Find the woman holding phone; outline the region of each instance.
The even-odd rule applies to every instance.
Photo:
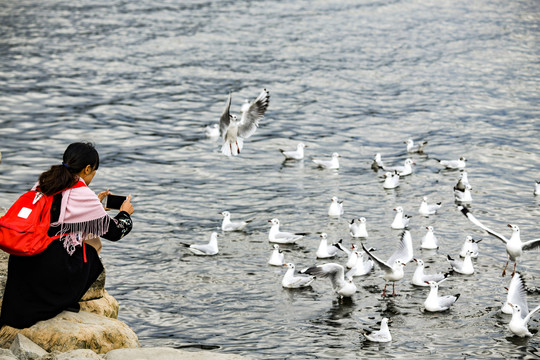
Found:
[[[54,195],[51,210],[51,224],[48,232],[48,236],[62,235],[57,239],[52,241],[45,250],[38,254],[30,256],[22,256],[10,255],[8,265],[8,276],[3,298],[0,316],[0,327],[6,325],[16,328],[28,328],[39,321],[52,318],[64,310],[79,312],[79,301],[103,270],[103,266],[98,255],[101,249],[101,237],[113,241],[120,240],[132,230],[131,215],[134,211],[130,196],[124,201],[115,217],[109,216],[100,202],[109,194],[108,190],[97,195],[88,188],[99,167],[99,155],[93,144],[77,142],[69,145],[63,154],[63,162],[42,173],[34,187],[47,196]]]

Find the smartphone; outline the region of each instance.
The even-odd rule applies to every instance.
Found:
[[[105,199],[105,206],[106,208],[115,209],[120,209],[120,208],[123,203],[127,198],[127,196],[118,195],[114,195],[110,194]]]

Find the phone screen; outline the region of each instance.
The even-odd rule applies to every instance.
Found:
[[[116,195],[107,195],[106,199],[106,203],[105,207],[107,208],[114,209],[120,209],[121,205],[125,201],[127,197],[126,196]]]

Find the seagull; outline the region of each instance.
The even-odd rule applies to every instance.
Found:
[[[317,258],[329,258],[333,257],[337,254],[340,249],[336,242],[329,245],[328,244],[327,237],[327,233],[323,233],[320,235],[321,239],[316,255]],[[343,241],[341,240],[338,242],[340,243]]]
[[[514,276],[518,258],[523,254],[523,250],[528,250],[536,248],[540,246],[540,238],[522,242],[520,236],[520,228],[516,225],[508,224],[507,226],[512,229],[512,235],[509,239],[495,232],[484,225],[478,220],[474,216],[466,207],[460,207],[461,212],[473,223],[481,228],[491,235],[494,236],[506,244],[506,251],[509,256],[502,274],[502,276],[505,276],[509,261],[514,261],[514,268],[512,276]]]
[[[466,167],[466,163],[467,159],[465,157],[461,156],[458,160],[436,160],[443,166],[448,169],[463,169]]]
[[[284,262],[284,255],[280,248],[278,244],[274,244],[273,246],[274,250],[272,252],[271,256],[268,261],[269,266],[270,265],[277,266],[283,266]]]
[[[207,256],[214,255],[218,254],[218,241],[217,243],[218,233],[213,231],[211,234],[211,238],[208,244],[189,244],[181,243],[185,246],[188,247],[190,251],[197,255]]]
[[[359,254],[358,249],[356,245],[352,244],[351,247],[352,251],[349,251],[344,248],[346,247],[342,247],[342,250],[346,250],[347,253],[348,251],[348,259],[346,264],[346,268],[350,269],[356,265],[358,256]]]
[[[206,137],[216,139],[214,138],[218,138],[220,134],[219,125],[220,124],[214,123],[216,124],[208,125],[205,127],[205,131]]]
[[[471,258],[471,253],[472,252],[468,251],[463,261],[456,259],[451,258],[450,255],[447,255],[447,259],[449,262],[453,270],[459,273],[466,275],[470,275],[474,273],[474,269],[473,264]]]
[[[393,291],[392,295],[395,295],[395,281],[399,281],[403,278],[404,274],[403,266],[407,263],[412,260],[413,256],[412,241],[409,231],[404,231],[401,236],[400,242],[398,248],[386,262],[382,261],[371,253],[370,250],[366,249],[364,244],[361,245],[364,252],[386,273],[382,276],[385,281],[385,285],[382,296],[386,297],[386,288],[388,280],[393,282]]]
[[[468,175],[466,171],[463,171],[460,175],[460,177],[457,183],[454,187],[455,192],[457,190],[463,192],[465,191],[466,187],[466,185],[470,185],[469,181],[468,180]],[[470,190],[472,190],[472,185],[471,188]]]
[[[229,211],[224,211],[220,213],[223,217],[222,226],[221,225],[222,231],[240,231],[244,229],[252,219],[247,220],[245,221],[233,222],[232,223],[230,219],[231,215]]]
[[[369,257],[365,262],[363,257],[363,253],[356,250],[352,252],[355,254],[356,262],[346,274],[346,277],[353,277],[362,276],[366,275],[372,271],[374,264],[373,260]]]
[[[462,246],[460,253],[460,257],[465,257],[468,250],[471,252],[471,258],[477,258],[478,256],[478,244],[482,239],[475,240],[470,236],[468,235],[465,240],[464,244]]]
[[[472,202],[472,196],[471,191],[472,187],[468,184],[466,184],[465,187],[465,191],[454,190],[454,196],[456,201],[459,202]]]
[[[427,226],[426,229],[427,229],[427,233],[422,237],[421,244],[421,248],[424,249],[436,249],[439,247],[438,244],[438,240],[434,233],[434,228],[431,226]]]
[[[540,195],[540,181],[536,181],[535,184],[534,195]]]
[[[327,169],[339,169],[339,159],[340,155],[336,152],[333,152],[331,160],[323,160],[313,159],[312,161],[319,167]]]
[[[511,279],[510,284],[508,288],[507,298],[501,309],[502,313],[512,315],[513,311],[511,304],[519,305],[522,311],[526,313],[528,312],[527,296],[527,292],[525,283],[520,273],[516,271],[516,273]]]
[[[383,188],[388,189],[393,189],[399,186],[399,182],[400,178],[397,172],[386,172],[384,175],[385,179],[383,184]]]
[[[460,295],[459,293],[454,295],[438,296],[438,288],[439,284],[447,279],[447,278],[443,279],[438,282],[432,281],[427,281],[430,287],[430,291],[428,296],[424,303],[424,306],[427,311],[434,312],[438,312],[447,310],[459,299]]]
[[[380,330],[376,331],[362,333],[367,340],[374,342],[388,342],[392,341],[392,337],[389,330],[388,325],[389,318],[382,318],[381,323]]]
[[[400,176],[404,176],[412,174],[412,165],[416,165],[415,164],[410,158],[407,158],[404,162],[404,166],[398,166],[390,167],[384,166],[383,169],[384,170],[388,172],[396,172]]]
[[[231,99],[232,95],[229,93],[228,99],[224,110],[220,118],[219,124],[220,128],[220,136],[225,140],[221,150],[223,154],[229,156],[233,155],[235,156],[239,154],[243,147],[243,139],[249,137],[254,134],[258,126],[259,122],[264,116],[269,104],[269,100],[270,96],[267,90],[264,88],[257,98],[250,103],[248,100],[242,105],[241,112],[241,117],[239,121],[237,116],[230,114]]]
[[[424,148],[427,144],[429,142],[425,141],[424,141],[420,144],[415,144],[413,139],[409,139],[403,142],[407,144],[406,149],[407,147],[407,152],[412,153],[422,153],[424,152]]]
[[[285,288],[300,288],[309,286],[314,281],[315,277],[311,276],[300,276],[294,274],[295,270],[295,265],[291,263],[289,263],[282,265],[288,268],[282,280],[282,286]]]
[[[391,226],[392,229],[404,229],[408,227],[411,216],[407,215],[404,215],[403,207],[399,206],[395,208],[392,210],[396,211],[396,214],[392,223]]]
[[[520,337],[533,337],[532,333],[529,331],[527,326],[530,319],[533,314],[540,310],[540,305],[535,308],[529,313],[524,309],[522,309],[520,305],[510,303],[509,305],[513,308],[512,318],[509,324],[509,328],[511,332]]]
[[[269,233],[269,241],[271,242],[285,244],[291,244],[302,238],[307,234],[303,233],[298,233],[282,232],[279,230],[280,222],[278,219],[274,218],[274,219],[267,221],[272,223]]]
[[[367,221],[364,217],[362,217],[356,220],[358,220],[357,224],[353,218],[349,224],[350,235],[355,238],[368,238],[367,225],[366,227]]]
[[[343,201],[339,201],[338,197],[335,196],[331,198],[331,203],[328,210],[328,215],[332,217],[338,217],[344,214],[343,206]]]
[[[434,274],[425,274],[424,271],[425,267],[424,262],[420,259],[414,259],[414,261],[418,263],[412,279],[412,284],[418,286],[422,286],[424,287],[429,286],[428,281],[433,281],[437,282],[441,281],[446,278],[450,274],[441,272]]]
[[[427,216],[436,214],[436,213],[441,207],[442,202],[439,202],[435,204],[428,204],[426,195],[424,196],[418,211],[420,214],[427,217]]]
[[[308,146],[301,142],[297,144],[297,146],[296,150],[287,151],[280,148],[280,152],[284,155],[286,160],[302,160],[304,157],[304,148]]]
[[[350,297],[356,293],[357,288],[353,281],[352,277],[345,278],[344,274],[345,274],[343,266],[335,263],[327,263],[320,265],[310,267],[301,271],[301,273],[309,274],[314,276],[323,278],[325,277],[329,277],[331,281],[333,289],[341,298],[346,297]]]
[[[380,153],[376,153],[378,154],[375,154],[374,160],[371,166],[371,167],[374,171],[378,171],[378,170],[383,168],[384,166]]]

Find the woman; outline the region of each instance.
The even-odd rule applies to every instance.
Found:
[[[62,165],[53,165],[48,171],[41,174],[38,182],[34,187],[46,195],[54,195],[51,210],[51,225],[48,232],[49,236],[62,235],[59,239],[53,240],[43,252],[32,256],[22,256],[10,255],[8,265],[8,276],[3,299],[0,317],[0,327],[6,325],[17,328],[27,328],[39,321],[52,318],[64,310],[79,311],[78,302],[103,270],[103,266],[98,255],[101,249],[101,237],[114,241],[119,240],[131,231],[132,227],[131,215],[134,210],[129,197],[122,205],[118,214],[113,218],[108,215],[100,202],[109,194],[108,190],[97,195],[87,187],[91,182],[99,166],[99,156],[93,145],[88,143],[72,143],[64,152]]]

